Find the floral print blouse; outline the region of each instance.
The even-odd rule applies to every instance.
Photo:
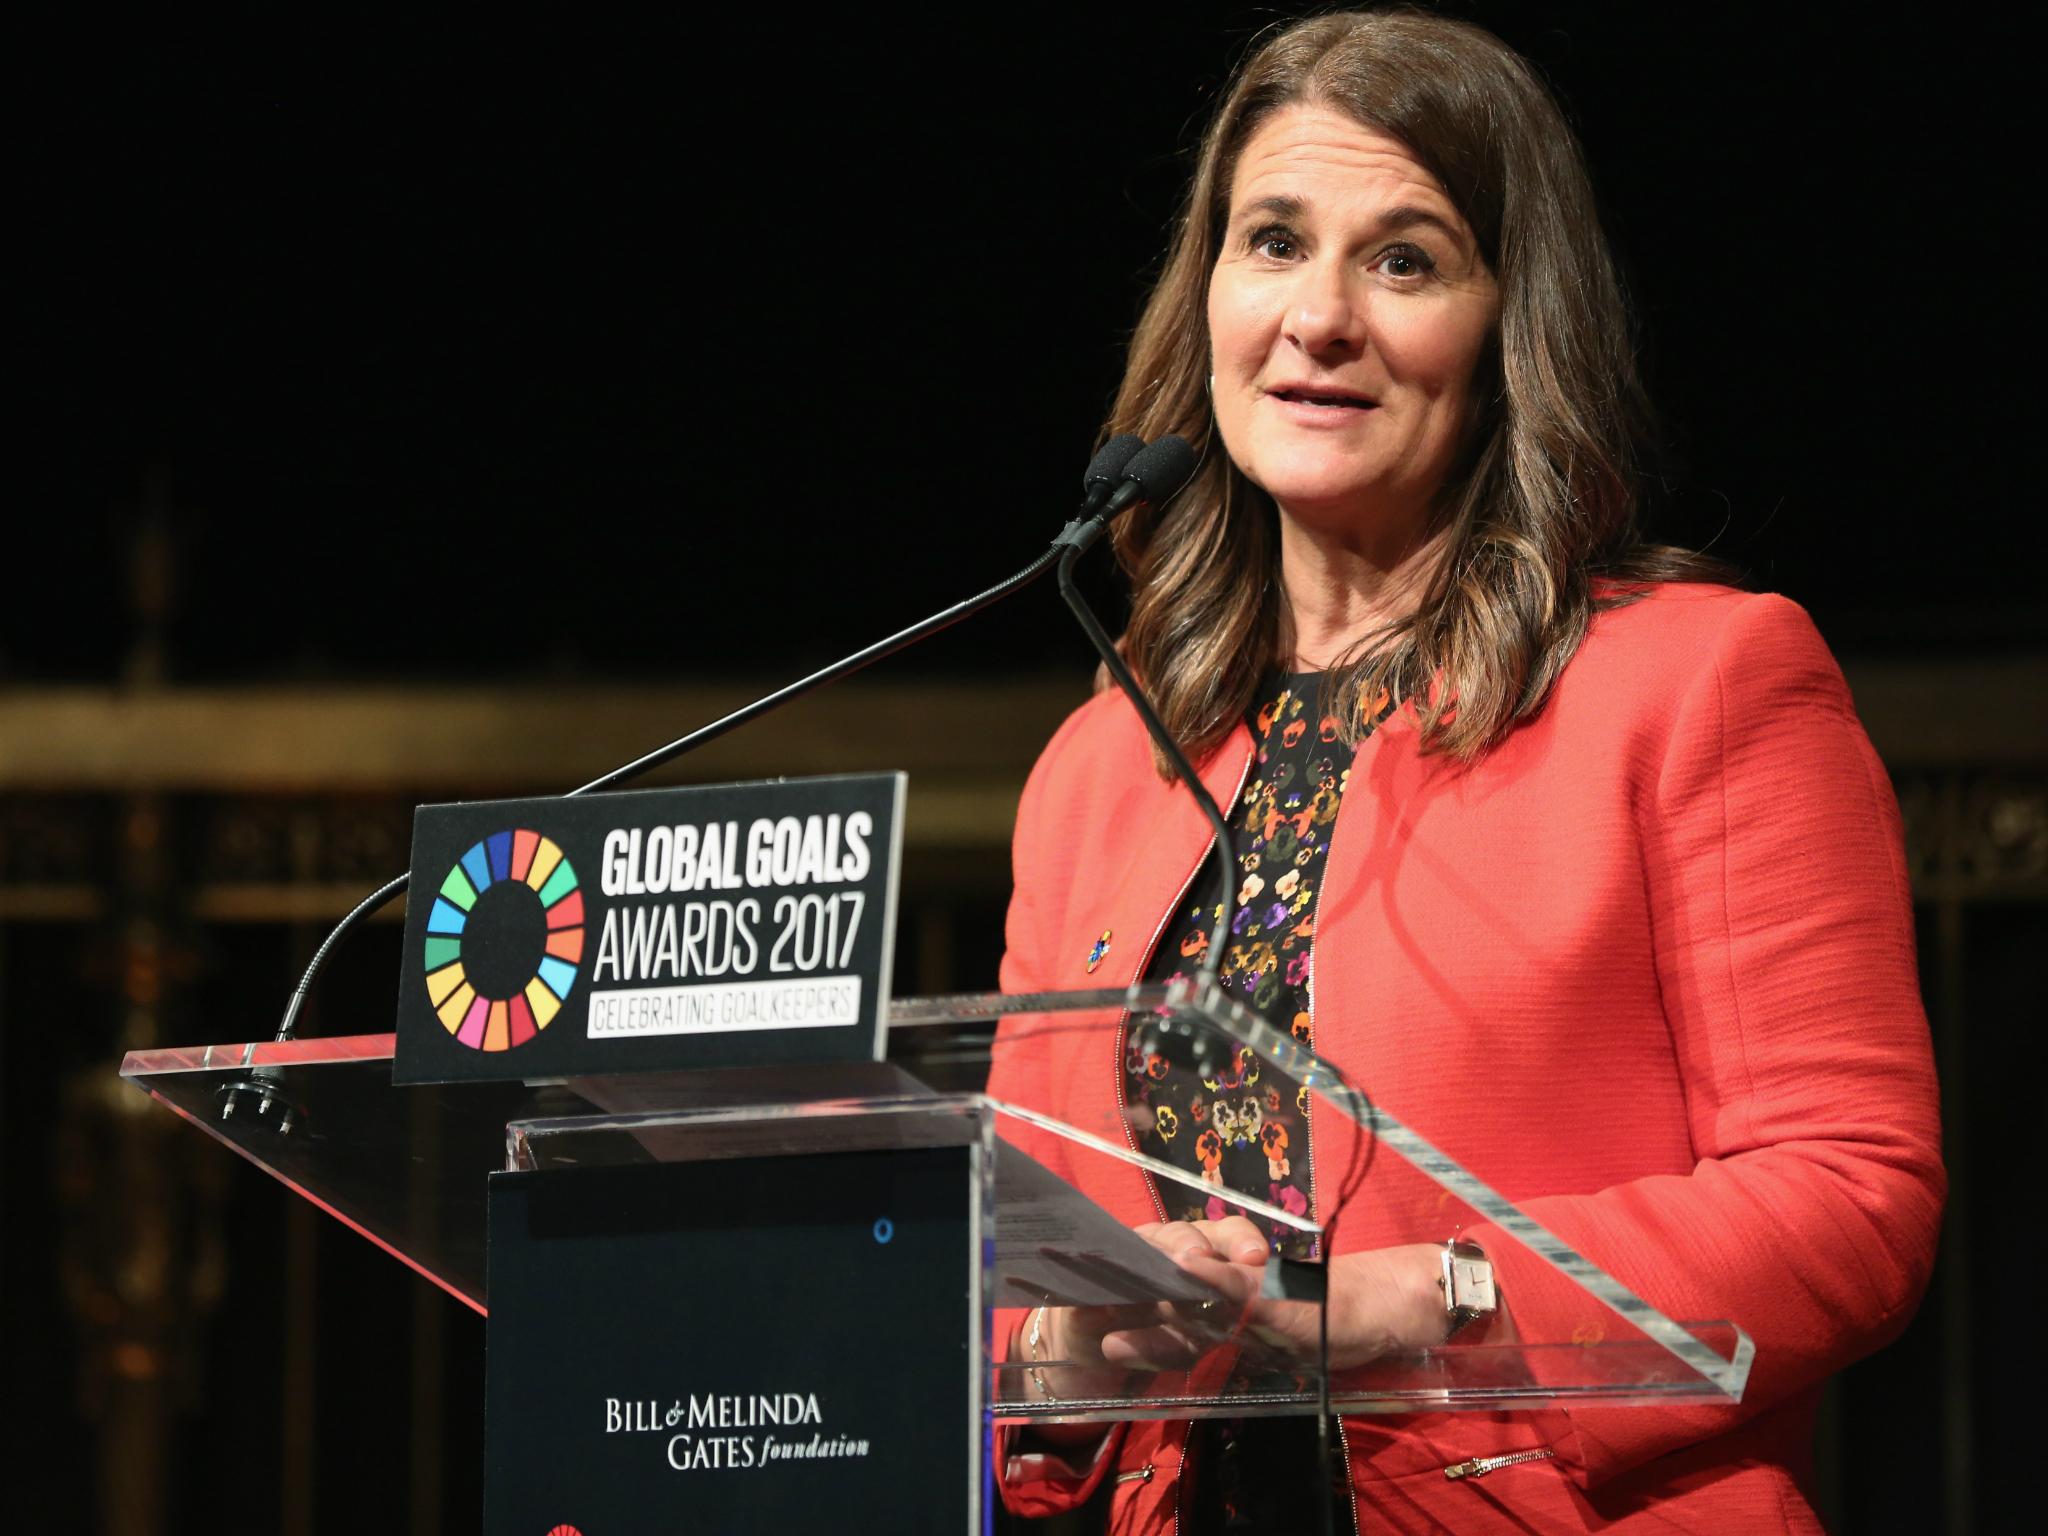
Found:
[[[1312,1045],[1312,980],[1316,906],[1335,818],[1350,776],[1352,748],[1341,742],[1338,719],[1318,713],[1324,673],[1275,675],[1262,686],[1249,721],[1255,744],[1255,760],[1232,820],[1239,870],[1235,906],[1218,977],[1226,988]],[[1196,1174],[1209,1186],[1256,1196],[1295,1214],[1313,1214],[1308,1092],[1239,1044],[1203,1067],[1189,1038],[1161,1030],[1156,1019],[1132,1020],[1125,1056],[1125,1098],[1138,1150]],[[1218,852],[1212,850],[1147,968],[1146,979],[1164,982],[1201,964],[1214,922]],[[1239,1210],[1217,1194],[1204,1199],[1184,1185],[1155,1183],[1155,1191],[1170,1219],[1218,1219]],[[1266,1232],[1275,1252],[1292,1260],[1318,1257],[1311,1235],[1247,1212]]]

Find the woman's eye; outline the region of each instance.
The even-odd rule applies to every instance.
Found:
[[[1296,242],[1291,232],[1279,228],[1270,227],[1254,232],[1249,242],[1251,248],[1255,253],[1276,260],[1290,260],[1296,253]]]
[[[1435,263],[1427,253],[1415,246],[1395,246],[1382,254],[1379,263],[1382,270],[1394,278],[1412,281],[1427,275],[1434,267]]]

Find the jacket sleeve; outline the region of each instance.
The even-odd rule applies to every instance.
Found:
[[[1060,826],[1076,817],[1079,808],[1065,803],[1057,771],[1063,748],[1080,727],[1090,707],[1085,705],[1067,720],[1036,763],[1020,801],[1013,843],[1013,893],[1006,920],[1006,942],[999,982],[1005,994],[1053,989],[1053,973],[1046,962],[1064,906],[1063,862],[1051,854],[1062,846]],[[1016,1425],[998,1425],[991,1441],[997,1484],[1003,1503],[1013,1514],[1035,1517],[1064,1513],[1086,1503],[1115,1463],[1125,1427],[1117,1423],[1096,1440],[1060,1445]],[[998,1026],[986,1092],[993,1098],[1043,1111],[1053,1108],[1045,1052],[1031,1041],[1028,1020],[1006,1019]],[[1001,1134],[1063,1177],[1072,1178],[1065,1142],[1032,1126],[1009,1120],[1000,1124]],[[1011,1358],[1026,1313],[998,1310],[991,1331],[997,1359]]]
[[[1738,605],[1678,701],[1659,764],[1641,778],[1640,820],[1659,986],[1682,1080],[1696,1163],[1688,1175],[1647,1178],[1586,1195],[1531,1198],[1522,1209],[1672,1318],[1737,1322],[1756,1342],[1754,1366],[1741,1405],[1677,1410],[1575,1409],[1559,1455],[1585,1486],[1722,1431],[1810,1386],[1892,1338],[1912,1314],[1932,1270],[1945,1187],[1930,1040],[1919,991],[1899,814],[1889,781],[1855,715],[1840,671],[1803,610],[1779,596],[1757,596]],[[1531,1337],[1595,1339],[1625,1330],[1619,1319],[1496,1228],[1475,1233],[1497,1262],[1505,1305]]]

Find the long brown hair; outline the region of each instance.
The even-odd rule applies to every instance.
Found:
[[[1330,107],[1401,141],[1442,185],[1471,228],[1500,288],[1498,333],[1472,389],[1479,404],[1464,465],[1437,501],[1443,553],[1413,614],[1359,639],[1335,673],[1333,706],[1354,740],[1385,694],[1413,703],[1424,747],[1470,760],[1539,709],[1599,609],[1632,600],[1649,581],[1732,581],[1731,569],[1690,551],[1644,543],[1637,529],[1639,459],[1652,431],[1651,411],[1637,375],[1626,308],[1578,144],[1553,98],[1522,59],[1489,33],[1462,22],[1403,10],[1324,15],[1286,27],[1243,64],[1203,139],[1188,200],[1129,350],[1126,374],[1104,433],[1182,434],[1202,452],[1198,474],[1163,510],[1142,510],[1119,525],[1113,544],[1134,591],[1122,647],[1169,729],[1195,762],[1234,728],[1265,672],[1292,652],[1291,620],[1280,584],[1277,511],[1225,454],[1211,417],[1206,294],[1225,225],[1233,172],[1245,144],[1278,109],[1303,102]]]

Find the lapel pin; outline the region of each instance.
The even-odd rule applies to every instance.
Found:
[[[1093,973],[1109,951],[1112,935],[1111,930],[1104,930],[1089,952],[1086,963],[1086,971]]]

